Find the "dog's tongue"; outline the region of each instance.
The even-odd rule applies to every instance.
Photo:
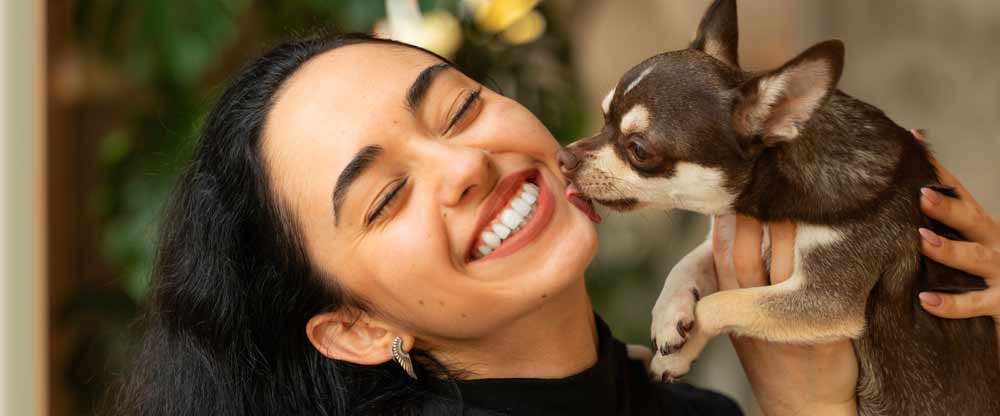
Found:
[[[578,188],[574,184],[570,183],[565,190],[565,197],[575,206],[587,215],[589,219],[595,223],[600,223],[602,219],[596,212],[590,200],[582,195]]]

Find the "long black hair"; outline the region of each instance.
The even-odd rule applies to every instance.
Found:
[[[363,366],[329,359],[319,353],[306,338],[306,322],[316,314],[346,308],[365,310],[366,304],[337,285],[334,276],[322,276],[311,266],[296,219],[280,202],[270,184],[261,150],[261,137],[267,115],[283,83],[310,58],[342,46],[360,43],[379,43],[415,47],[364,35],[322,35],[283,43],[256,59],[232,79],[205,120],[192,160],[180,176],[164,214],[151,282],[151,294],[143,321],[144,334],[132,365],[113,397],[113,413],[128,415],[279,415],[418,414],[422,403],[431,393],[429,383],[413,381],[393,362],[377,366]],[[413,351],[424,363],[433,362],[425,352]],[[418,373],[426,377],[433,368],[418,365]]]

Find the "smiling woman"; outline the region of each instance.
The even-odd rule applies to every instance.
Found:
[[[194,158],[178,182],[162,226],[143,343],[118,395],[116,414],[146,415],[551,414],[740,414],[733,401],[681,384],[650,383],[641,360],[634,360],[593,312],[582,276],[597,247],[593,211],[561,174],[556,157],[559,145],[539,121],[521,105],[478,84],[440,57],[413,46],[361,36],[308,38],[278,46],[245,68],[229,85],[206,120]],[[824,388],[781,383],[791,361],[795,373],[812,374],[830,361],[804,352],[800,361],[781,360],[782,367],[767,366],[768,354],[757,354],[761,387],[773,402],[787,404],[787,399],[823,397]],[[834,387],[853,388],[853,380],[835,380]]]

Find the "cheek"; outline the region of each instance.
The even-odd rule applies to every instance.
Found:
[[[373,279],[391,302],[405,309],[418,305],[420,300],[426,302],[442,295],[447,287],[447,281],[454,280],[457,272],[453,265],[446,235],[439,222],[432,222],[427,218],[418,218],[417,214],[427,211],[423,209],[408,209],[408,214],[394,218],[392,224],[381,230],[376,238],[366,242],[363,254],[364,261],[373,273]],[[377,305],[392,306],[389,302],[379,299],[370,299]]]
[[[554,159],[554,155],[560,145],[542,123],[528,110],[517,102],[501,96],[495,96],[488,111],[484,111],[480,120],[480,125],[483,129],[484,139],[489,141],[490,147],[499,150],[528,154],[540,159]]]

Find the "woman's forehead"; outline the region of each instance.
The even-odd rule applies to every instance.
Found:
[[[285,84],[269,114],[265,139],[265,153],[275,156],[284,152],[288,157],[303,158],[305,150],[325,155],[325,162],[343,166],[355,151],[367,145],[375,135],[388,133],[388,126],[398,126],[409,114],[406,108],[406,93],[409,86],[423,69],[440,62],[436,57],[418,50],[400,46],[371,43],[344,46],[324,53],[313,58],[301,67]]]

